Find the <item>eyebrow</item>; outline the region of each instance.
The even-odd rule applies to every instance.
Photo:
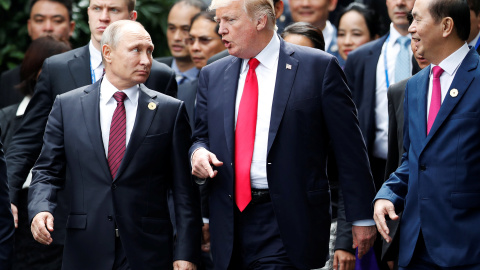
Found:
[[[44,18],[49,16],[42,14],[34,14],[33,16],[34,20],[36,18]],[[54,18],[58,18],[65,19],[65,17],[63,15],[57,14],[50,17]]]

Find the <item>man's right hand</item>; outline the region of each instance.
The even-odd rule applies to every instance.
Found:
[[[11,202],[11,210],[13,215],[15,228],[18,228],[18,211],[17,207],[13,204]]]
[[[218,171],[217,170],[213,170],[212,165],[218,167],[223,165],[223,163],[217,159],[216,155],[210,152],[204,148],[198,148],[194,153],[192,159],[192,175],[202,179],[208,178],[213,178],[217,175]]]
[[[374,208],[374,218],[377,228],[379,232],[386,241],[388,244],[392,241],[391,237],[389,235],[389,231],[388,227],[386,223],[385,215],[389,215],[390,219],[395,220],[399,219],[398,215],[396,215],[394,206],[392,202],[388,200],[384,199],[379,199],[375,201]]]
[[[50,234],[54,229],[54,219],[52,214],[48,212],[39,212],[34,218],[31,224],[31,231],[33,236],[36,241],[42,244],[47,245],[51,244],[53,239],[52,239]]]

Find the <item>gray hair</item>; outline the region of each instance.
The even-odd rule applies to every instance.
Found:
[[[141,26],[141,28],[144,28],[142,24],[136,21],[128,20],[119,20],[109,25],[104,32],[101,39],[100,46],[102,47],[106,44],[112,47],[112,48],[116,48],[117,45],[123,33],[122,28],[126,25],[131,24],[135,24]]]
[[[263,16],[267,16],[268,24],[267,22],[267,27],[272,30],[276,28],[275,26],[276,22],[275,11],[274,4],[272,0],[244,0],[243,5],[243,9],[252,21],[262,17]],[[241,0],[212,0],[208,10],[213,10],[230,5],[234,1],[243,1]]]

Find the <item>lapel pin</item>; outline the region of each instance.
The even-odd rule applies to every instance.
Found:
[[[291,70],[292,66],[290,64],[286,64],[286,69]]]
[[[156,104],[152,102],[151,101],[148,105],[148,108],[151,110],[155,110],[156,108]]]
[[[454,88],[450,90],[450,96],[453,97],[457,97],[458,95],[458,90]]]

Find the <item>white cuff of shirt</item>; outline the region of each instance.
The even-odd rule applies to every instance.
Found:
[[[352,225],[355,226],[373,226],[375,225],[375,221],[372,219],[365,219],[363,220],[359,220],[352,222]]]
[[[209,218],[202,218],[204,224],[209,224]]]

